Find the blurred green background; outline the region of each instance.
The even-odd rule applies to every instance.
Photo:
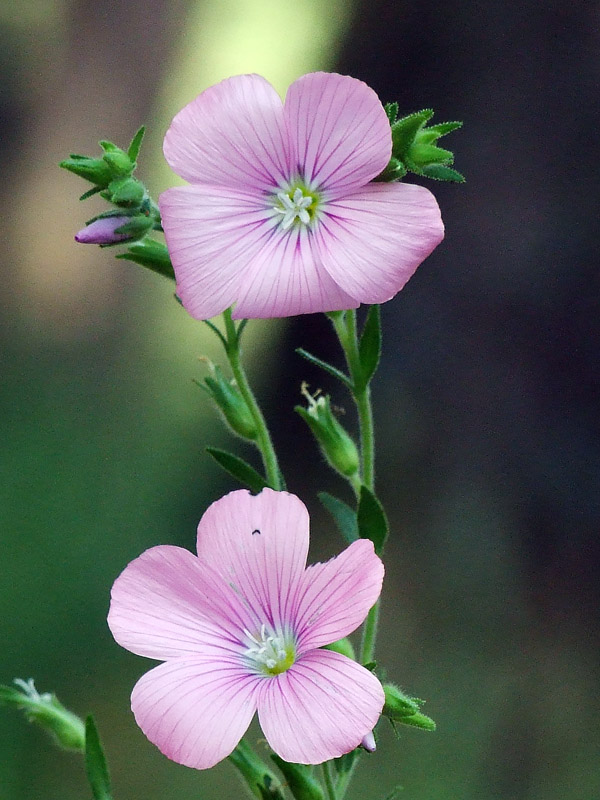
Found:
[[[256,71],[281,90],[306,70],[333,69],[360,77],[406,112],[432,105],[439,120],[459,118],[467,125],[451,142],[467,186],[434,186],[447,224],[447,239],[384,312],[385,356],[375,387],[380,491],[393,522],[379,660],[403,687],[428,701],[425,711],[439,722],[435,735],[407,729],[397,742],[383,725],[378,754],[365,760],[350,797],[377,800],[400,781],[406,798],[444,800],[593,800],[600,796],[597,741],[598,701],[598,348],[597,169],[597,91],[600,69],[597,7],[583,2],[523,2],[513,8],[488,0],[402,2],[323,0],[134,0],[106,4],[82,0],[6,0],[0,6],[0,142],[3,170],[0,223],[4,253],[0,407],[1,465],[0,682],[34,676],[40,690],[53,690],[75,712],[95,712],[110,760],[116,800],[239,797],[240,787],[228,764],[202,774],[168,762],[142,737],[128,709],[131,686],[151,664],[122,650],[113,643],[105,622],[111,583],[127,562],[151,545],[173,542],[192,549],[196,522],[209,502],[234,487],[209,461],[203,446],[229,442],[192,379],[202,376],[201,354],[217,355],[205,331],[173,301],[171,285],[96,248],[75,245],[72,234],[102,205],[94,200],[78,205],[84,183],[55,166],[69,152],[94,153],[99,137],[125,144],[142,121],[150,128],[139,173],[156,194],[176,181],[162,162],[160,143],[173,113],[208,85],[234,73]],[[316,490],[345,491],[326,470],[293,410],[302,378],[333,393],[338,406],[348,399],[292,352],[301,345],[335,361],[339,356],[323,318],[252,323],[249,370],[273,427],[291,488],[305,500],[313,516],[313,559],[330,556],[341,546],[315,498]],[[90,796],[79,757],[55,751],[45,736],[13,711],[0,710],[0,799],[5,800],[81,800]]]

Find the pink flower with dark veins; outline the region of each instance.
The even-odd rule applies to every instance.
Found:
[[[389,164],[392,147],[390,123],[376,93],[360,80],[332,73],[310,73],[290,85],[284,104],[267,80],[255,74],[232,77],[206,90],[176,115],[165,137],[164,152],[169,165],[191,185],[168,189],[159,199],[164,230],[177,281],[177,292],[190,315],[205,320],[235,304],[234,318],[281,317],[307,313],[355,308],[361,303],[379,303],[392,299],[442,239],[444,230],[437,202],[427,189],[412,184],[371,182]]]
[[[305,568],[310,535],[308,511],[295,495],[264,489],[257,497],[244,490],[232,492],[211,505],[199,522],[196,556],[178,546],[154,546],[128,565],[114,583],[108,622],[116,641],[131,652],[165,662],[146,673],[132,690],[132,710],[142,731],[171,760],[199,769],[207,769],[232,753],[257,710],[263,733],[273,750],[286,761],[312,764],[338,757],[360,745],[378,720],[385,699],[381,683],[371,672],[344,655],[322,648],[357,629],[380,594],[384,569],[369,540],[358,540],[332,560]]]

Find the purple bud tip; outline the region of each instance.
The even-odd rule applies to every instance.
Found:
[[[376,744],[373,732],[371,732],[365,735],[362,740],[361,745],[366,751],[370,753],[375,752],[376,748]]]
[[[125,216],[112,216],[98,219],[91,223],[81,230],[75,236],[75,240],[80,243],[93,244],[111,244],[131,238],[126,234],[115,233],[116,229],[127,223],[130,218]]]

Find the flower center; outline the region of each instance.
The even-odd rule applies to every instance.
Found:
[[[308,225],[314,219],[319,200],[318,195],[309,191],[303,186],[295,186],[286,191],[282,191],[276,194],[276,201],[273,207],[276,213],[281,215],[281,226],[284,231],[290,228],[294,223]]]
[[[258,671],[266,675],[272,676],[277,675],[287,670],[295,662],[295,648],[293,642],[282,635],[278,635],[268,630],[264,623],[258,633],[252,634],[247,629],[243,631],[250,645],[244,654],[252,666]]]

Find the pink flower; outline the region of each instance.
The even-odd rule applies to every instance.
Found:
[[[309,539],[309,517],[304,505],[295,495],[265,489],[256,497],[243,490],[230,493],[211,505],[198,524],[197,557],[180,547],[155,546],[130,563],[114,583],[108,623],[117,642],[134,653],[165,661],[140,678],[132,693],[132,710],[142,731],[168,758],[191,767],[205,770],[229,755],[245,732],[256,710],[265,736],[273,750],[286,761],[317,764],[355,749],[375,725],[384,704],[384,693],[376,676],[351,659],[321,647],[353,632],[380,594],[384,566],[368,540],[358,540],[331,561],[305,568]]]
[[[206,90],[176,115],[165,137],[164,150],[169,166],[192,185],[168,189],[159,201],[168,247],[176,274],[178,294],[190,315],[207,320],[235,303],[234,318],[276,317],[353,308],[362,303],[380,303],[393,297],[443,238],[443,226],[434,196],[423,187],[401,183],[370,183],[388,164],[391,154],[391,129],[383,107],[374,91],[359,80],[337,74],[311,73],[291,84],[284,104],[269,83],[257,74],[232,77]]]

